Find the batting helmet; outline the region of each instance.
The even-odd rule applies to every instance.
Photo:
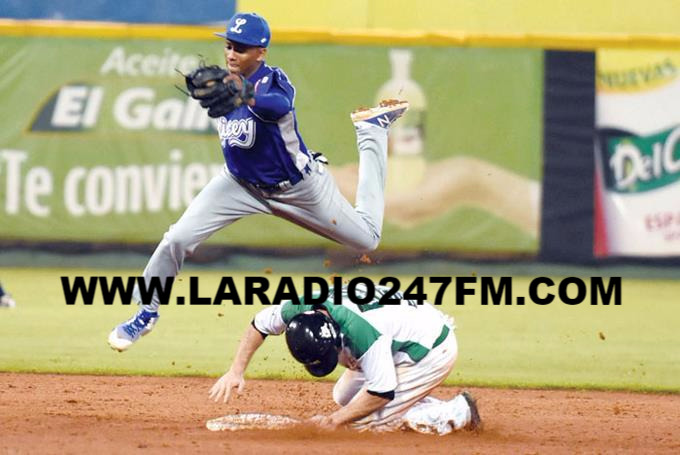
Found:
[[[334,370],[338,362],[338,351],[341,346],[338,326],[330,317],[320,311],[308,311],[297,315],[291,319],[286,328],[286,342],[293,357],[304,365],[308,372],[317,377],[326,376]]]

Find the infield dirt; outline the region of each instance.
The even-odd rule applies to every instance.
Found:
[[[206,420],[222,415],[243,412],[265,412],[302,417],[331,412],[336,407],[331,399],[332,383],[252,380],[247,382],[245,394],[227,405],[216,404],[207,400],[208,391],[213,382],[212,378],[189,378],[31,374],[0,373],[0,454],[43,453],[81,453],[95,449],[103,453],[299,453],[391,453],[680,453],[680,395],[642,394],[615,392],[470,388],[478,400],[485,428],[480,434],[461,432],[442,437],[403,432],[384,434],[357,433],[348,430],[326,433],[305,429],[269,431],[211,432],[205,428]],[[440,397],[452,397],[460,389],[441,387],[434,395]]]

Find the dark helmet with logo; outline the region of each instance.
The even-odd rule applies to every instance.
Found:
[[[308,372],[317,377],[326,376],[334,370],[338,362],[338,351],[341,346],[339,327],[328,315],[318,311],[308,311],[297,315],[291,319],[286,328],[286,342],[293,357],[304,365]]]

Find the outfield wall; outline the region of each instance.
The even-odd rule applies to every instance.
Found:
[[[545,105],[543,83],[551,78],[544,70],[543,48],[656,48],[662,65],[641,67],[637,58],[611,72],[598,73],[599,82],[651,75],[658,66],[667,78],[676,76],[674,60],[660,58],[680,42],[680,37],[656,35],[487,34],[366,29],[349,31],[276,28],[268,63],[284,67],[298,88],[296,103],[302,134],[309,146],[330,156],[334,174],[351,199],[356,180],[355,144],[346,113],[357,105],[370,104],[385,96],[409,97],[415,108],[393,133],[383,249],[490,255],[533,255],[559,245],[563,260],[593,258],[593,198],[563,192],[546,210],[547,191],[556,180],[543,181],[544,158],[557,149],[547,149],[543,120],[555,118]],[[214,125],[197,106],[172,86],[183,83],[175,68],[186,71],[198,64],[198,54],[217,64],[221,61],[221,45],[211,34],[217,27],[18,21],[0,21],[3,45],[9,56],[0,89],[6,102],[2,106],[6,127],[0,135],[1,238],[7,241],[58,241],[108,243],[154,243],[210,177],[219,171],[222,162]],[[279,246],[330,248],[330,243],[277,219],[260,217],[240,222],[209,240],[216,244],[271,248]],[[577,169],[558,157],[553,176],[571,175],[571,182],[592,182],[593,162],[591,151],[571,149],[585,164]],[[562,87],[576,107],[566,113],[566,118],[587,118],[596,101],[571,99],[569,86]],[[669,251],[662,242],[653,255],[670,256],[680,253],[674,224],[663,236],[672,240]],[[595,69],[589,66],[585,82],[595,87]],[[563,247],[570,236],[579,242],[579,254],[573,254],[574,246]],[[399,146],[399,137],[417,137],[411,145]],[[577,134],[595,136],[594,123]],[[558,123],[555,138],[562,140],[565,124]],[[577,232],[562,220],[581,221]],[[602,256],[628,253],[609,249]],[[545,212],[555,221],[546,223]],[[590,236],[581,235],[586,225]]]
[[[200,7],[195,7],[182,0],[142,0],[91,1],[71,0],[34,0],[28,1],[0,0],[0,17],[19,19],[71,20],[92,21],[150,23],[195,24],[202,23],[213,23],[230,16],[235,10],[236,0],[200,0]]]
[[[677,19],[680,15],[680,3],[674,0],[651,0],[644,2],[633,0],[491,0],[482,2],[473,0],[348,0],[340,2],[335,0],[302,0],[293,2],[265,0],[239,0],[236,7],[240,11],[256,11],[268,18],[274,27],[358,29],[391,29],[395,30],[454,31],[462,33],[487,34],[495,35],[501,33],[538,35],[543,34],[564,34],[587,35],[591,34],[652,35],[678,35]]]
[[[182,212],[192,198],[221,167],[222,157],[214,124],[200,107],[173,86],[184,83],[174,68],[185,72],[198,65],[198,55],[219,64],[223,45],[205,29],[178,28],[176,38],[164,27],[164,39],[148,38],[154,27],[103,27],[99,29],[70,25],[41,28],[39,23],[7,24],[3,45],[10,57],[5,63],[21,62],[0,81],[4,102],[0,108],[7,127],[0,134],[0,184],[3,188],[1,237],[7,240],[138,243],[153,243]],[[538,49],[513,49],[413,46],[394,49],[384,45],[321,44],[273,44],[268,62],[285,68],[297,88],[296,103],[301,131],[309,147],[327,154],[339,181],[350,197],[356,185],[356,144],[348,113],[357,106],[371,104],[408,86],[414,107],[393,133],[383,248],[395,249],[535,254],[538,236],[538,182],[540,178],[542,55]],[[261,247],[329,247],[330,242],[274,217],[259,217],[240,222],[210,239],[212,243]],[[530,208],[529,213],[514,213],[513,202],[521,198]],[[417,145],[399,146],[396,141],[411,134],[417,136]],[[503,208],[488,200],[499,194],[507,195]],[[204,40],[191,39],[202,29]],[[423,200],[437,203],[425,208]],[[492,174],[503,174],[499,182]]]
[[[586,34],[653,35],[677,35],[677,19],[680,15],[680,4],[674,0],[650,0],[643,2],[636,0],[511,0],[489,0],[482,2],[471,0],[344,0],[201,0],[199,8],[192,8],[182,0],[119,0],[115,2],[82,2],[78,0],[40,0],[24,1],[0,0],[0,16],[18,19],[47,19],[171,23],[182,24],[225,23],[235,9],[242,11],[255,11],[265,16],[274,28],[355,29],[377,29],[442,31],[494,35],[501,33],[536,35],[545,34],[570,34],[582,36]]]

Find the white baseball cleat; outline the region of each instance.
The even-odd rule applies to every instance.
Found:
[[[380,102],[378,106],[371,108],[361,108],[356,110],[351,113],[351,119],[353,123],[366,123],[378,126],[386,129],[395,121],[405,113],[409,107],[409,103],[405,101],[393,99],[388,99]]]
[[[11,308],[12,308],[16,307],[16,303],[14,299],[8,294],[5,294],[0,297],[0,307]]]

